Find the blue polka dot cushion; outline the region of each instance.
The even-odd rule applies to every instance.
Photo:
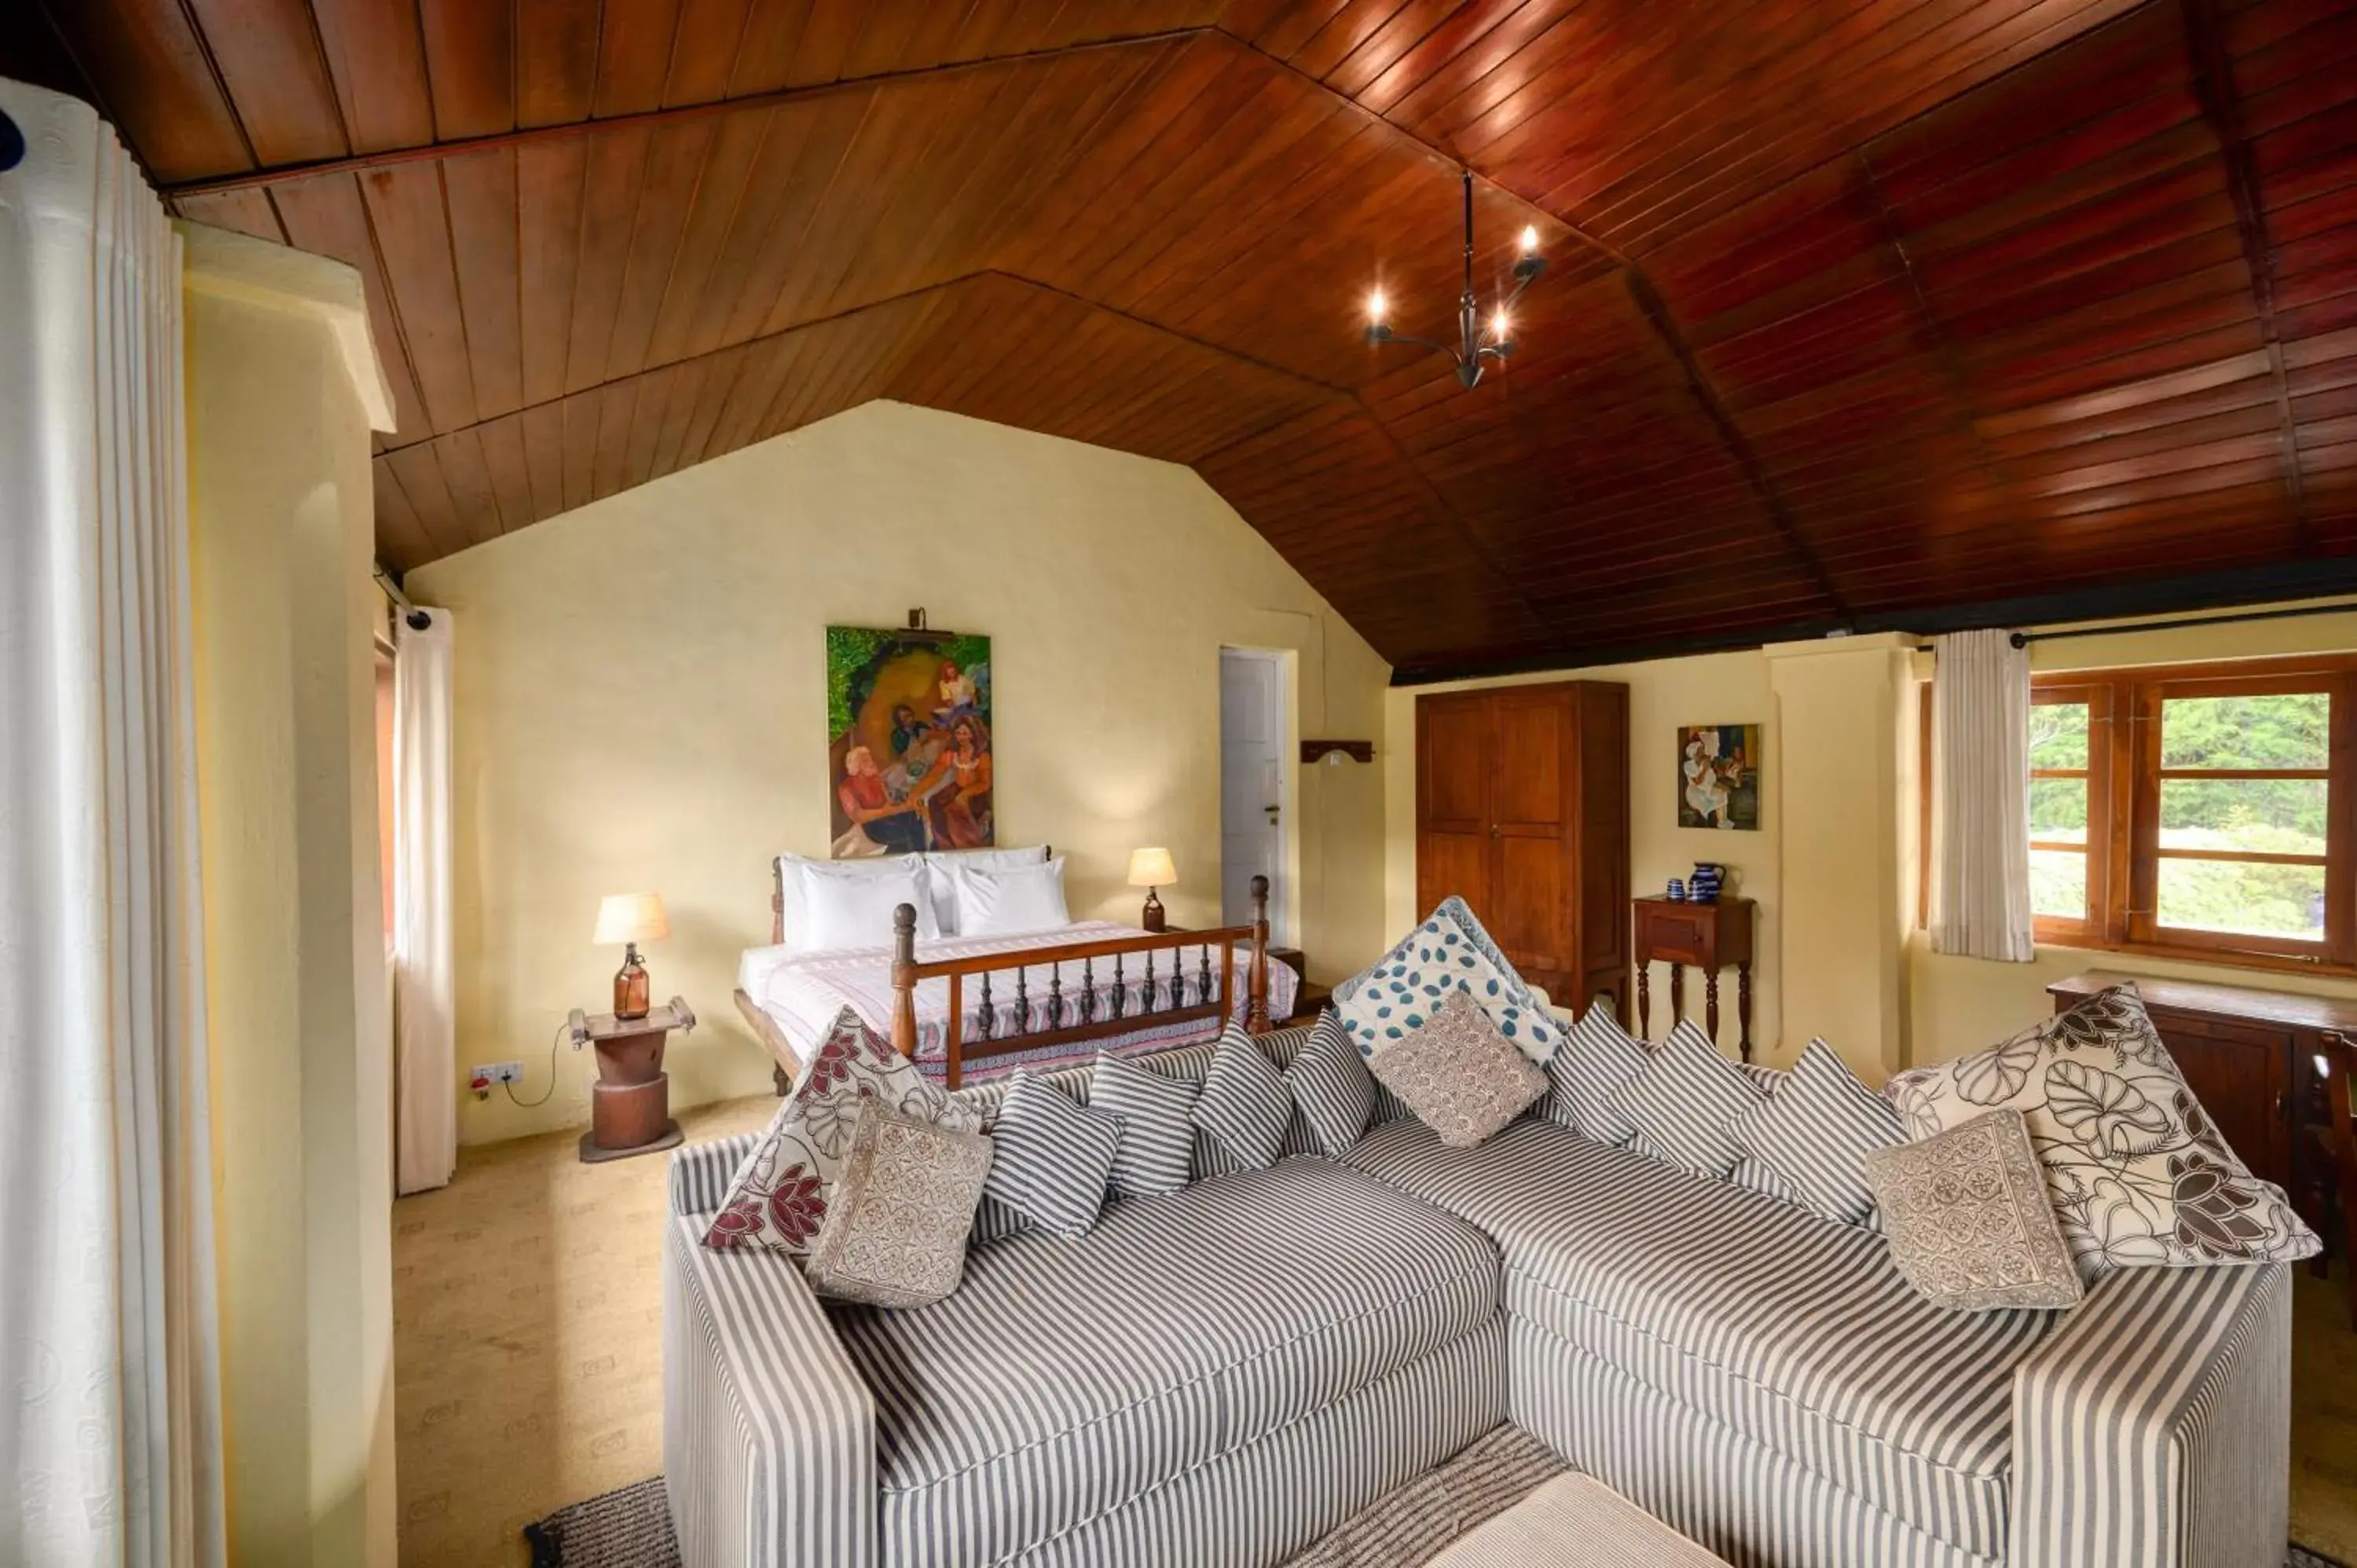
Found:
[[[1432,1018],[1451,990],[1467,990],[1504,1036],[1533,1061],[1545,1063],[1562,1040],[1562,1026],[1512,967],[1461,898],[1451,897],[1372,967],[1337,988],[1333,1007],[1353,1044],[1371,1058]]]

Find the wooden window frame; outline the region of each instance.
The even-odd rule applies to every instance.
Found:
[[[2033,935],[2041,945],[2130,953],[2241,968],[2357,975],[2357,656],[2331,655],[2210,664],[2039,674],[2032,677],[2032,703],[2087,703],[2089,709],[2088,910],[2084,919],[2037,915]],[[2161,785],[2167,778],[2322,779],[2327,783],[2324,938],[2321,941],[2166,927],[2158,918],[2158,870],[2164,858],[2313,865],[2315,858],[2229,852],[2171,852],[2158,844]],[[2321,690],[2331,695],[2327,765],[2323,769],[2175,769],[2160,766],[2162,703],[2170,698],[2244,696]],[[1928,890],[1932,864],[1931,687],[1921,693],[1921,906],[1918,923],[1929,928]],[[2078,769],[2034,769],[2033,777],[2078,777]]]

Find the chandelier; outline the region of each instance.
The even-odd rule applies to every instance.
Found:
[[[1387,321],[1388,303],[1380,288],[1370,295],[1365,340],[1371,345],[1401,343],[1448,355],[1455,363],[1457,378],[1466,389],[1476,386],[1490,360],[1504,360],[1515,347],[1509,334],[1510,310],[1530,285],[1544,273],[1545,262],[1537,252],[1539,239],[1535,226],[1525,226],[1521,234],[1520,254],[1512,269],[1516,287],[1500,304],[1486,325],[1481,320],[1474,291],[1473,176],[1469,167],[1462,174],[1464,225],[1464,287],[1458,309],[1458,343],[1454,346],[1426,338],[1395,333]]]

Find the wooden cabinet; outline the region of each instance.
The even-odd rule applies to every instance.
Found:
[[[2133,981],[2158,1032],[2212,1122],[2256,1176],[2285,1187],[2306,1219],[2320,1224],[2329,1173],[2320,1169],[2304,1126],[2325,1124],[2324,1087],[2314,1066],[2324,1033],[2357,1036],[2357,1003],[2241,987],[2147,978],[2092,970],[2048,987],[2058,1013],[2107,986]]]
[[[1464,897],[1518,972],[1564,1006],[1582,1009],[1594,995],[1609,995],[1624,1021],[1627,1015],[1629,854],[1627,687],[1609,682],[1571,682],[1419,696],[1416,706],[1417,902],[1422,913],[1453,894]]]

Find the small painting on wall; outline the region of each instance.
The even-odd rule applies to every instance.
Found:
[[[1687,828],[1757,831],[1760,827],[1760,779],[1762,725],[1752,724],[1679,727],[1678,825]]]
[[[990,639],[986,637],[929,631],[829,627],[825,632],[833,856],[841,859],[989,847],[994,840]]]

